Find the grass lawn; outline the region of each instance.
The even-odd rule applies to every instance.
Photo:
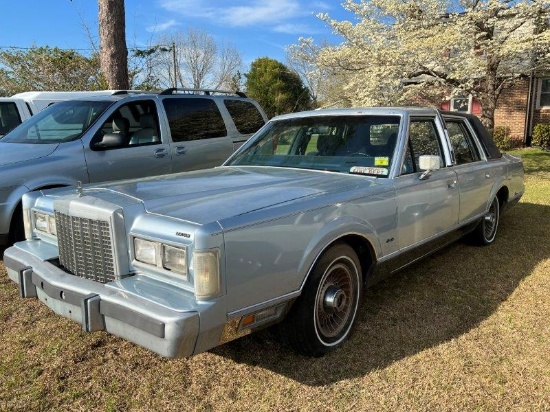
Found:
[[[57,316],[36,300],[19,298],[17,290],[0,264],[0,410],[137,410],[252,410],[257,411],[278,410],[391,410],[461,411],[468,410],[550,410],[550,154],[533,148],[514,151],[524,158],[526,173],[526,192],[521,202],[503,214],[496,243],[489,247],[476,247],[458,243],[368,290],[360,311],[355,333],[343,348],[323,358],[311,359],[296,355],[266,331],[243,338],[189,359],[166,360],[130,343],[103,333],[84,334],[79,325]]]

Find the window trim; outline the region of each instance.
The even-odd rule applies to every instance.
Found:
[[[544,81],[548,81],[549,83],[549,90],[544,92],[545,94],[549,94],[550,96],[550,77],[542,77],[538,79],[537,91],[536,108],[537,109],[550,109],[550,105],[542,105],[542,93],[543,95],[542,86]]]

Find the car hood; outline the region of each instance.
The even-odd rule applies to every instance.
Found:
[[[59,144],[34,144],[12,143],[5,143],[0,140],[0,165],[8,165],[20,162],[32,160],[47,156],[55,151]]]
[[[107,190],[142,202],[147,212],[167,216],[200,224],[204,224],[216,221],[220,222],[225,219],[323,194],[345,190],[355,186],[364,187],[377,184],[375,179],[366,177],[315,171],[265,167],[220,167],[213,169],[179,174],[169,176],[106,184],[99,188],[85,188],[85,194],[102,197],[97,191]]]

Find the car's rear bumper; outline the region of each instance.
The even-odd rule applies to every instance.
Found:
[[[103,330],[128,340],[166,357],[184,357],[193,355],[199,333],[199,313],[195,303],[184,290],[169,289],[166,304],[163,300],[161,285],[145,278],[134,276],[120,281],[104,284],[81,278],[67,273],[53,264],[33,254],[31,249],[25,250],[27,242],[20,242],[23,247],[13,246],[5,251],[4,262],[9,278],[18,284],[21,296],[27,298],[36,297],[56,313],[80,323],[84,331],[96,331]],[[181,302],[180,307],[174,307],[168,302]]]

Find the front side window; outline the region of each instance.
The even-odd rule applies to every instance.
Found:
[[[161,141],[158,115],[155,103],[151,100],[145,100],[141,101],[135,101],[119,106],[103,124],[100,130],[93,140],[92,146],[103,138],[106,134],[116,134],[121,136],[121,145],[112,148],[140,146],[154,144],[159,144]]]
[[[412,120],[409,126],[409,137],[402,174],[416,173],[420,171],[419,162],[419,157],[425,155],[432,155],[440,157],[440,164],[444,165],[443,158],[437,131],[435,124],[433,119],[420,120]]]
[[[446,120],[447,129],[455,157],[456,163],[457,165],[474,162],[479,160],[479,156],[471,137],[464,125],[462,121]]]
[[[73,101],[59,102],[41,111],[23,123],[17,128],[3,138],[1,142],[14,143],[53,144],[75,140],[81,137],[97,119],[112,103],[111,101],[82,101]]]
[[[232,118],[237,129],[242,134],[250,134],[254,133],[262,127],[265,123],[263,118],[256,106],[252,103],[244,100],[227,99],[223,102]]]
[[[222,116],[215,102],[211,99],[194,97],[190,98],[167,98],[163,99],[163,104],[167,115],[172,137],[172,141],[177,142],[214,138],[227,136],[227,130]]]
[[[320,116],[274,121],[256,135],[255,139],[235,155],[228,164],[246,166],[267,166],[323,170],[344,173],[360,174],[387,177],[392,164],[401,117],[395,116],[366,116]]]

